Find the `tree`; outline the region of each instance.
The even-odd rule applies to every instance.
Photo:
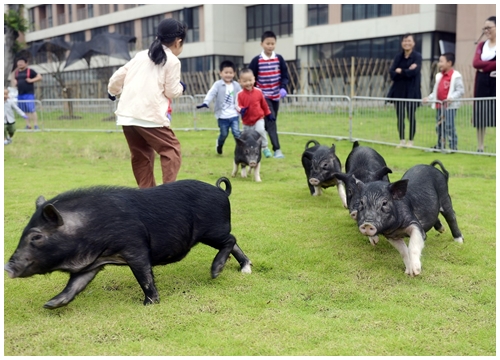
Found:
[[[10,9],[4,15],[4,39],[5,43],[4,66],[4,86],[8,86],[9,84],[8,80],[11,73],[15,55],[24,45],[18,41],[19,34],[28,31],[28,21],[23,17],[24,5],[16,4],[13,5],[9,5]]]

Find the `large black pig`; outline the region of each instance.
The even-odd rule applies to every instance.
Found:
[[[358,185],[361,192],[357,219],[360,232],[364,235],[369,236],[384,235],[393,246],[400,252],[406,268],[405,273],[411,276],[419,275],[421,271],[421,263],[420,258],[427,232],[433,227],[439,232],[443,232],[444,228],[438,217],[439,213],[443,215],[449,226],[455,241],[463,243],[463,236],[459,229],[448,191],[448,173],[440,161],[436,160],[429,165],[417,165],[409,169],[403,176],[401,180],[391,183],[377,181],[366,184],[358,181]],[[405,236],[410,238],[408,247],[404,240]],[[440,165],[442,172],[435,168],[434,165]]]
[[[52,309],[67,305],[83,290],[103,267],[108,264],[129,266],[145,294],[144,305],[159,302],[159,295],[154,283],[152,266],[163,265],[179,261],[185,257],[193,246],[200,242],[219,250],[212,263],[211,274],[213,278],[218,277],[231,253],[241,265],[241,273],[251,273],[251,262],[236,243],[236,239],[231,233],[229,194],[232,186],[227,178],[220,178],[215,186],[196,180],[181,180],[152,188],[140,189],[121,187],[96,187],[65,192],[47,201],[42,196],[36,200],[36,210],[23,232],[17,248],[4,268],[11,278],[22,277],[48,273],[58,270],[70,273],[69,282],[61,293],[47,302],[43,307]],[[221,182],[225,184],[225,191],[220,187]]]
[[[241,176],[246,179],[247,175],[246,166],[250,167],[249,168],[248,176],[251,174],[252,169],[254,169],[254,178],[256,182],[261,182],[260,174],[261,154],[262,139],[260,134],[256,131],[252,129],[247,129],[242,132],[240,137],[236,141],[235,153],[233,166],[232,177],[237,175],[239,165],[241,165]]]
[[[363,146],[359,146],[358,141],[355,141],[351,151],[348,156],[345,165],[346,173],[334,173],[335,177],[343,182],[346,188],[347,198],[346,198],[350,216],[356,221],[357,209],[359,202],[359,193],[357,190],[356,179],[362,181],[364,184],[375,181],[382,181],[389,182],[388,174],[393,172],[388,168],[384,159],[377,151],[370,147]]]
[[[305,150],[302,155],[302,163],[306,176],[308,185],[311,195],[318,196],[322,194],[322,188],[337,186],[339,195],[342,201],[343,206],[347,208],[345,189],[343,182],[335,177],[334,174],[341,172],[342,167],[340,161],[335,152],[335,146],[333,143],[331,148],[321,145],[315,140],[311,140],[306,143]],[[315,146],[309,147],[312,143]]]

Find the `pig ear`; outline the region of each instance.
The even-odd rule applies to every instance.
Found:
[[[62,217],[59,212],[55,207],[53,204],[47,204],[43,209],[42,213],[44,217],[47,221],[57,223],[57,226],[62,226],[64,223]]]
[[[43,196],[39,196],[36,200],[36,207],[37,209],[46,202],[46,200]]]
[[[375,178],[378,180],[382,180],[382,178],[386,175],[393,172],[392,171],[392,170],[386,166],[384,166],[384,167],[375,172]]]
[[[393,198],[393,199],[397,200],[401,199],[405,196],[407,189],[408,179],[403,179],[390,184],[389,185],[389,190]]]
[[[331,146],[330,150],[334,155],[335,153],[335,144],[332,144],[332,148]]]
[[[354,149],[359,146],[359,144],[357,140],[353,143],[352,149]]]
[[[236,138],[235,140],[237,144],[237,145],[242,146],[246,145],[245,144],[245,141],[239,138]]]
[[[354,179],[356,185],[359,190],[362,190],[365,185],[362,181],[358,179],[353,175],[352,174],[352,178]]]

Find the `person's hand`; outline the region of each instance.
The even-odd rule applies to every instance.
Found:
[[[204,103],[196,106],[197,109],[204,108],[208,108],[210,107],[206,104]]]
[[[280,96],[280,98],[283,98],[287,96],[287,93],[286,89],[282,88],[281,88],[279,92]]]
[[[185,92],[186,88],[186,84],[184,82],[180,81],[181,86],[182,84],[183,90],[183,94]]]
[[[23,118],[26,120],[29,118],[28,115],[24,115]]]
[[[428,102],[428,97],[426,97],[422,99],[422,103],[424,104]]]
[[[417,68],[417,64],[413,63],[415,64],[411,64],[409,68],[409,70],[415,70],[413,69]]]
[[[111,95],[108,91],[108,97],[111,101],[115,101],[116,100],[116,96]]]
[[[396,73],[401,74],[402,70],[401,68],[396,68],[395,71]]]
[[[26,78],[25,82],[26,81],[28,83],[33,83],[34,82],[33,79],[29,78]]]
[[[172,120],[171,113],[167,113],[166,116],[169,120],[170,122]]]
[[[276,121],[276,118],[275,117],[272,113],[267,116],[269,121],[273,121],[272,122]]]
[[[242,117],[243,118],[248,108],[249,107],[245,107],[240,109],[240,113]]]

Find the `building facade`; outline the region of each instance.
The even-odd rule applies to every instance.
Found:
[[[217,69],[220,62],[225,59],[233,60],[239,67],[249,63],[253,57],[261,52],[260,37],[264,30],[273,30],[277,36],[277,50],[287,62],[296,64],[300,68],[307,68],[319,61],[344,58],[392,59],[400,49],[401,36],[409,32],[414,34],[416,41],[416,50],[422,54],[425,65],[423,77],[432,78],[430,64],[438,59],[443,46],[457,53],[457,64],[471,65],[475,42],[485,19],[496,12],[496,5],[416,4],[268,4],[264,5],[242,4],[137,5],[111,4],[27,4],[24,9],[31,28],[24,38],[27,44],[58,37],[72,43],[89,40],[95,35],[103,31],[116,32],[137,37],[137,42],[130,46],[131,53],[148,48],[155,36],[157,24],[164,18],[173,17],[186,23],[189,29],[183,51],[180,56],[183,72],[203,72]],[[104,62],[91,64],[91,68],[108,68],[115,69],[125,61],[110,58]],[[82,61],[67,68],[68,73],[73,72],[76,79],[79,72],[90,68]],[[300,76],[306,77],[308,72],[302,72]]]

